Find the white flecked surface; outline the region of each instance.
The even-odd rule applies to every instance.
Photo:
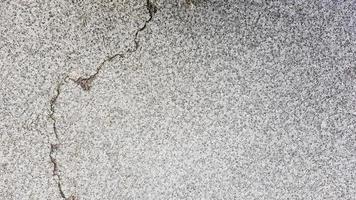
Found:
[[[146,1],[64,1],[1,1],[0,7],[0,199],[69,199],[247,199],[335,199],[356,200],[356,1],[351,1],[198,1],[189,7],[182,0],[152,1],[148,7]],[[75,82],[78,78],[88,79],[86,87]]]

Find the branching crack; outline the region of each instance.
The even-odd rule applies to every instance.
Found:
[[[153,18],[154,14],[157,13],[158,9],[155,4],[150,1],[152,0],[146,0],[146,8],[149,14],[149,18],[145,21],[142,27],[137,30],[134,34],[134,45],[133,49],[128,49],[125,54],[124,54],[117,53],[109,57],[102,62],[101,63],[96,69],[95,73],[87,77],[80,77],[76,79],[70,79],[74,82],[80,86],[83,90],[88,91],[91,89],[92,83],[100,72],[105,64],[106,63],[111,61],[117,57],[124,58],[126,53],[127,54],[131,54],[137,51],[140,48],[138,36],[140,32],[144,31]]]
[[[61,197],[65,200],[73,200],[77,199],[76,196],[72,195],[68,197],[65,194],[62,187],[62,179],[60,174],[59,165],[56,156],[58,150],[60,146],[60,139],[57,128],[57,122],[55,116],[55,106],[60,95],[62,83],[59,83],[55,89],[55,95],[51,98],[50,103],[50,112],[49,116],[52,121],[53,134],[54,134],[56,141],[55,143],[50,143],[50,150],[49,154],[50,160],[53,166],[52,174],[56,179],[58,190]],[[102,62],[96,69],[95,73],[87,77],[80,77],[76,79],[70,79],[81,87],[84,91],[89,91],[92,85],[92,82],[95,80],[105,64],[106,63],[111,61],[117,57],[124,58],[127,54],[131,54],[135,52],[139,49],[139,40],[138,36],[140,32],[144,31],[153,18],[154,14],[158,11],[157,7],[149,0],[146,0],[146,7],[149,14],[149,18],[145,21],[142,27],[137,30],[134,34],[134,45],[133,49],[128,49],[125,54],[117,53],[109,57]]]

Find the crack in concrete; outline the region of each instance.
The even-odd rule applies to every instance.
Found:
[[[53,165],[53,170],[52,175],[56,177],[57,177],[57,185],[59,192],[60,196],[64,199],[67,199],[62,189],[61,178],[60,173],[59,175],[59,170],[57,160],[54,155],[58,149],[59,147],[59,145],[57,144],[50,144],[50,158],[51,162]]]
[[[149,19],[145,21],[144,25],[140,28],[138,29],[134,35],[134,41],[135,45],[134,49],[130,51],[130,50],[127,52],[132,53],[138,50],[139,46],[138,34],[146,29],[148,22],[149,24],[152,20],[154,15],[157,13],[158,9],[150,0],[146,0],[146,8],[149,14]]]
[[[103,61],[97,68],[94,74],[90,75],[90,76],[85,78],[81,77],[80,77],[76,79],[70,79],[80,86],[83,90],[88,91],[90,90],[92,82],[96,79],[97,76],[100,72],[102,68],[106,62],[109,62],[118,56],[122,58],[125,56],[122,54],[115,54],[111,56]]]
[[[55,90],[56,94],[51,98],[50,103],[50,111],[51,111],[49,115],[49,116],[53,122],[52,124],[53,128],[53,131],[57,140],[59,140],[59,136],[57,130],[56,123],[56,119],[54,115],[55,113],[55,105],[58,98],[60,94],[60,90],[61,84],[58,84]]]
[[[65,200],[76,200],[77,198],[76,196],[72,195],[68,197],[65,194],[62,187],[62,179],[60,174],[59,165],[56,156],[58,150],[60,146],[60,140],[57,128],[57,121],[55,117],[55,111],[56,113],[55,106],[57,101],[61,93],[61,87],[64,83],[59,83],[55,90],[55,95],[51,98],[50,103],[50,112],[49,116],[52,121],[53,132],[55,136],[56,140],[55,144],[49,142],[50,146],[50,152],[49,154],[50,160],[53,166],[52,174],[56,179],[58,190],[61,197]],[[80,77],[76,79],[70,79],[81,87],[84,91],[89,91],[92,85],[92,82],[95,80],[105,64],[106,63],[111,61],[117,57],[124,58],[126,54],[131,54],[137,51],[140,47],[138,37],[139,33],[145,30],[148,23],[150,23],[158,9],[150,0],[146,0],[146,7],[149,14],[149,19],[145,21],[142,27],[137,30],[134,35],[134,44],[135,44],[133,49],[128,49],[125,54],[117,53],[109,57],[102,62],[96,69],[95,73],[85,78],[84,77]]]
[[[76,197],[72,195],[70,197],[66,197],[66,196],[63,191],[62,186],[62,179],[60,175],[59,166],[56,158],[56,154],[59,148],[60,144],[60,140],[56,124],[57,122],[55,116],[55,106],[61,92],[60,89],[63,83],[59,83],[56,88],[55,90],[56,94],[51,98],[50,103],[50,112],[49,116],[52,121],[53,134],[54,134],[56,139],[56,143],[54,144],[49,142],[50,144],[50,152],[49,154],[50,160],[53,166],[52,175],[54,178],[55,176],[57,180],[56,180],[59,193],[62,198],[66,200],[72,200],[76,199]]]
[[[149,18],[144,22],[143,26],[136,31],[134,35],[134,48],[132,49],[128,49],[125,54],[123,54],[117,53],[109,57],[102,62],[96,69],[95,73],[87,77],[80,77],[76,79],[71,79],[72,81],[81,87],[84,91],[88,91],[91,89],[93,81],[95,80],[97,76],[103,68],[104,64],[111,61],[117,57],[124,58],[126,54],[131,54],[137,51],[140,47],[138,37],[139,33],[145,30],[147,26],[152,20],[155,13],[157,13],[158,9],[155,4],[150,1],[152,0],[146,0],[146,8],[149,14]]]

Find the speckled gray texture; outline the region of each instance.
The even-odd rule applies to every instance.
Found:
[[[0,1],[0,199],[13,200],[61,200],[172,199],[227,199],[356,200],[356,1],[267,1],[263,0],[245,1],[194,0],[189,6],[183,0],[155,1],[77,1]]]

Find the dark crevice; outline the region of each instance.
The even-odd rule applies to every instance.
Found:
[[[50,103],[50,112],[49,117],[51,118],[52,122],[53,132],[57,140],[59,140],[59,136],[57,130],[56,123],[56,119],[54,115],[55,113],[55,105],[58,98],[60,94],[60,90],[61,84],[58,84],[55,90],[56,94],[51,98]]]
[[[153,18],[155,13],[157,13],[158,9],[150,0],[146,0],[146,8],[149,14],[149,18],[145,21],[141,28],[138,29],[134,34],[134,45],[133,49],[128,49],[125,54],[123,54],[117,53],[109,57],[102,62],[96,69],[95,73],[87,77],[80,77],[76,79],[70,79],[74,82],[81,87],[84,91],[88,91],[91,89],[93,81],[95,80],[97,76],[101,71],[105,63],[109,62],[116,58],[117,57],[123,58],[127,54],[131,54],[137,51],[140,47],[139,40],[138,36],[140,32],[144,31]]]
[[[58,148],[58,144],[50,144],[50,158],[51,162],[53,165],[53,169],[52,174],[53,176],[57,176],[58,174],[58,165],[56,160],[54,156],[54,154]]]
[[[52,175],[57,178],[57,185],[59,192],[60,196],[64,199],[67,199],[62,189],[61,181],[61,177],[59,173],[59,170],[57,160],[54,155],[58,149],[59,145],[57,144],[50,144],[50,158],[52,165],[53,163],[53,168]]]
[[[60,144],[60,140],[59,135],[57,130],[55,114],[55,106],[59,97],[60,96],[62,83],[61,83],[59,84],[58,84],[55,90],[55,95],[51,98],[50,103],[50,112],[49,116],[52,121],[53,134],[55,135],[55,139],[56,139],[55,143],[50,143],[50,151],[49,153],[50,161],[53,165],[52,176],[56,178],[57,185],[59,193],[62,198],[66,200],[75,199],[71,196],[67,198],[63,191],[62,186],[62,182],[59,169],[59,165],[56,158],[56,154],[59,148]]]
[[[76,196],[72,195],[68,197],[64,193],[62,185],[62,179],[60,174],[59,165],[56,156],[58,150],[60,146],[60,138],[57,129],[57,122],[55,116],[55,106],[60,95],[62,83],[59,83],[55,89],[55,95],[51,98],[50,103],[50,112],[49,116],[52,121],[53,134],[55,135],[56,141],[54,144],[50,142],[50,152],[49,154],[50,160],[53,166],[52,175],[56,178],[58,190],[61,197],[66,200],[76,200],[77,198]],[[95,73],[87,77],[80,77],[76,79],[69,79],[71,80],[80,86],[83,90],[88,91],[90,90],[93,82],[101,71],[105,63],[109,62],[118,57],[123,58],[127,55],[131,54],[135,52],[139,49],[139,41],[138,37],[139,33],[145,30],[148,23],[152,20],[154,15],[158,9],[150,0],[146,0],[146,7],[149,14],[149,18],[145,22],[142,27],[137,30],[134,34],[134,45],[133,49],[128,49],[125,54],[117,53],[109,57],[102,62],[96,69]]]
[[[58,187],[61,197],[65,199],[69,199],[67,198],[66,198],[62,189],[61,182],[62,181],[58,181]]]
[[[97,76],[100,72],[102,68],[106,62],[110,62],[111,61],[118,56],[122,58],[125,56],[122,54],[115,54],[111,56],[103,61],[97,68],[94,74],[90,75],[90,76],[85,78],[81,77],[80,77],[77,79],[70,79],[80,86],[83,90],[88,91],[89,91],[92,85],[91,85],[94,80],[95,80]]]
[[[146,8],[149,14],[149,17],[145,22],[142,27],[137,30],[134,35],[134,41],[135,45],[133,50],[129,51],[131,50],[127,51],[130,53],[137,51],[139,47],[139,42],[138,37],[139,33],[145,30],[147,26],[147,24],[151,22],[153,18],[154,14],[156,14],[158,10],[158,8],[149,0],[147,0],[146,3]]]

